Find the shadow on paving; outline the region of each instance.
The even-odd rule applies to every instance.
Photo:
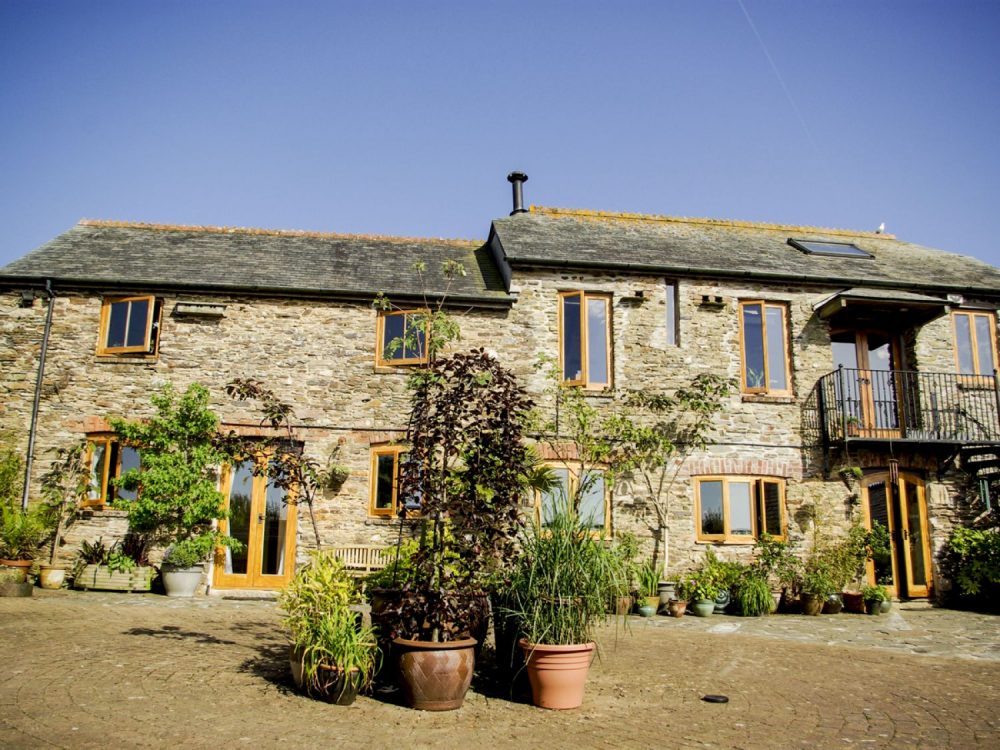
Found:
[[[123,631],[123,635],[144,636],[175,640],[185,640],[190,639],[200,644],[239,645],[236,641],[222,639],[210,634],[186,630],[176,626],[165,625],[158,628],[138,627]]]

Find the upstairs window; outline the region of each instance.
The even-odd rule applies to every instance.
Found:
[[[764,533],[780,538],[785,538],[784,481],[777,479],[750,477],[705,477],[696,480],[696,536],[698,541],[708,541],[742,543],[752,543]]]
[[[580,386],[587,389],[602,390],[611,387],[611,295],[577,291],[559,293],[560,370],[562,384]]]
[[[814,241],[794,239],[789,239],[788,244],[807,254],[815,255],[872,259],[871,254],[859,248],[851,242]]]
[[[102,304],[100,324],[100,334],[97,353],[103,355],[138,354],[155,355],[157,350],[159,321],[162,304],[152,296],[137,296],[120,298],[105,298]]]
[[[956,357],[958,372],[962,375],[992,377],[996,366],[996,318],[993,312],[954,311],[953,316]]]
[[[767,303],[763,301],[742,301],[740,306],[741,360],[741,385],[743,393],[754,393],[772,395],[791,395],[789,364],[787,354],[787,307],[783,304]]]
[[[95,506],[114,505],[116,499],[134,500],[136,496],[135,491],[114,488],[111,482],[130,469],[138,469],[140,465],[139,452],[134,448],[121,444],[111,436],[96,436],[88,439],[88,461],[90,468],[90,484],[83,506]]]
[[[584,472],[579,464],[568,466],[561,464],[551,468],[558,484],[548,491],[536,493],[536,515],[539,522],[543,527],[548,525],[558,513],[572,510],[581,521],[584,526],[590,528],[595,535],[604,536],[610,531],[610,511],[608,493],[603,469],[591,468]]]
[[[376,365],[381,366],[388,366],[422,364],[428,362],[427,341],[429,333],[429,321],[427,311],[412,310],[408,311],[379,312],[377,322]]]

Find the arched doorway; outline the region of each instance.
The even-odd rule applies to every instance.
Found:
[[[862,481],[862,492],[865,522],[870,530],[874,524],[880,524],[888,530],[891,548],[888,558],[868,562],[869,584],[882,583],[902,598],[929,597],[932,585],[932,575],[925,487],[923,480],[915,474],[901,471],[894,482],[889,471],[867,474]]]

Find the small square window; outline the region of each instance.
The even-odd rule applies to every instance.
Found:
[[[88,439],[88,461],[90,468],[90,481],[87,494],[82,504],[86,506],[94,506],[115,505],[116,499],[133,500],[137,497],[135,490],[115,489],[112,482],[120,477],[129,469],[140,469],[140,457],[137,449],[120,443],[111,436],[95,436]]]
[[[136,354],[155,355],[157,351],[159,326],[162,303],[151,296],[139,296],[120,298],[105,298],[102,303],[99,341],[96,354],[105,355]]]
[[[417,310],[404,311],[380,312],[377,321],[376,365],[381,366],[389,366],[423,364],[428,362],[427,340],[429,336],[429,315],[427,311]]]
[[[595,536],[607,536],[610,532],[610,512],[609,497],[604,470],[599,468],[590,468],[584,473],[579,463],[552,465],[552,472],[556,480],[556,486],[545,492],[536,492],[536,518],[543,527],[548,525],[557,514],[572,510],[584,526],[590,529]]]

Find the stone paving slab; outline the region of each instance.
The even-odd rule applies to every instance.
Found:
[[[630,632],[606,630],[581,710],[548,712],[511,699],[478,676],[462,710],[438,714],[412,711],[392,703],[391,696],[362,697],[351,708],[331,707],[296,694],[288,682],[285,641],[274,602],[201,599],[182,601],[153,595],[39,591],[30,599],[0,599],[0,748],[328,747],[340,743],[376,748],[591,748],[714,748],[855,747],[1000,748],[1000,654],[995,617],[903,604],[888,618],[857,615],[682,618],[630,619]],[[708,692],[728,695],[728,705],[707,704],[700,699]]]

